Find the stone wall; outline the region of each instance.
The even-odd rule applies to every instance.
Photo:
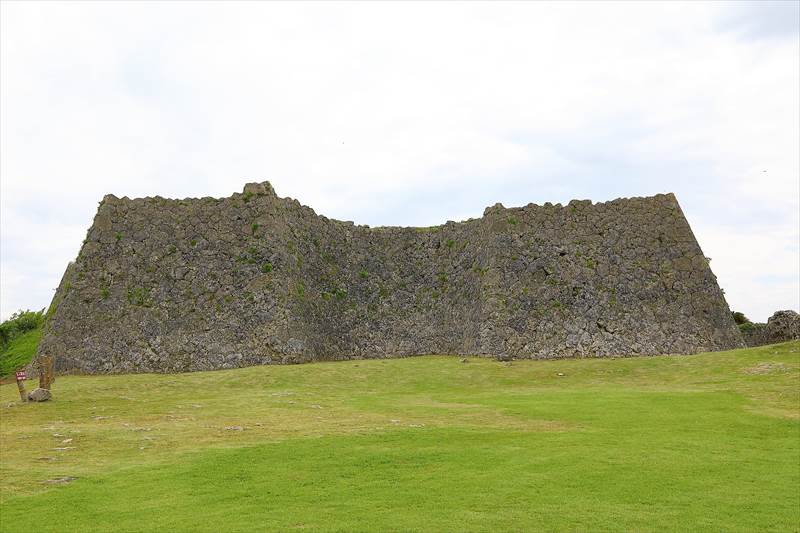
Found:
[[[188,371],[316,360],[397,357],[421,354],[467,354],[523,358],[550,358],[698,352],[743,346],[722,293],[673,194],[596,203],[572,200],[567,206],[488,207],[482,218],[427,228],[368,227],[326,218],[291,199],[277,197],[269,183],[246,185],[243,193],[222,199],[104,198],[76,261],[70,264],[56,293],[39,353],[56,356],[58,370],[94,373]]]
[[[800,339],[800,315],[796,312],[792,310],[782,310],[776,312],[769,318],[767,323],[746,323],[740,326],[740,330],[747,346],[758,346],[783,342]]]

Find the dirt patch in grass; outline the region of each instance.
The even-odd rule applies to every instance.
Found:
[[[785,373],[791,370],[788,366],[782,363],[767,362],[763,362],[756,365],[744,369],[743,372],[747,374],[756,375],[760,375],[778,373]]]

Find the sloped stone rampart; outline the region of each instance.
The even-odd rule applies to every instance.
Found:
[[[246,185],[243,193],[222,199],[104,198],[76,261],[69,265],[56,294],[38,353],[55,356],[58,370],[97,373],[190,371],[318,360],[397,357],[421,354],[452,354],[531,358],[584,357],[695,352],[743,346],[719,286],[673,194],[593,204],[587,201],[508,208],[498,205],[486,209],[482,218],[428,228],[360,226],[323,217],[292,199],[277,197],[269,183]]]

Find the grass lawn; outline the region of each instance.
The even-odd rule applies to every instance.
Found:
[[[42,334],[42,328],[38,328],[24,333],[10,342],[6,349],[0,352],[0,377],[11,375],[13,377],[14,371],[27,365],[34,356]]]
[[[390,360],[351,361],[171,375],[83,376],[59,377],[54,386],[54,402],[20,405],[15,384],[0,386],[0,478],[0,532],[101,532],[168,531],[176,532],[323,531],[674,531],[745,532],[800,531],[800,341],[758,348],[689,356],[513,362],[510,366],[484,359],[435,356]]]

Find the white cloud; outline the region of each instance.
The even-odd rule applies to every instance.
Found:
[[[99,199],[109,191],[121,196],[228,196],[246,181],[271,179],[279,194],[295,197],[326,215],[371,224],[429,224],[481,214],[483,207],[501,201],[507,205],[676,192],[734,307],[761,321],[779,307],[797,307],[798,147],[799,50],[797,29],[772,11],[742,15],[742,5],[701,3],[305,3],[4,3],[2,9],[0,173],[2,177],[0,317],[20,307],[45,307],[68,260],[74,257]],[[753,250],[771,255],[772,261],[755,261]]]

